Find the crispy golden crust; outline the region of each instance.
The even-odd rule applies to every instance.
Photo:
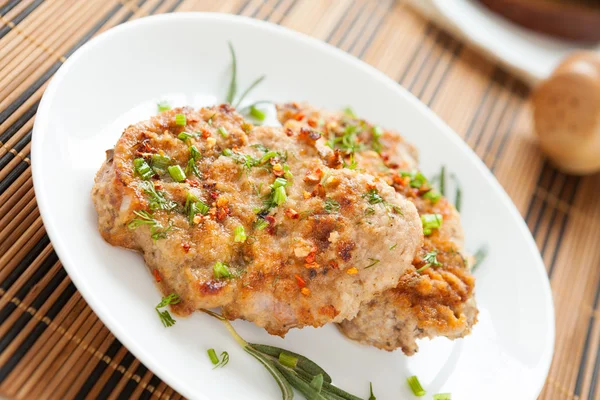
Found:
[[[305,104],[290,103],[277,106],[279,119],[287,127],[312,127],[323,134],[325,138],[342,138],[347,135],[349,126],[359,126],[361,131],[355,136],[357,145],[353,156],[358,168],[385,180],[416,206],[419,214],[440,214],[444,217],[442,226],[424,239],[424,243],[413,261],[413,266],[401,277],[396,288],[387,291],[364,305],[357,317],[350,321],[344,321],[339,325],[342,332],[353,339],[388,350],[400,347],[408,355],[417,351],[416,338],[440,336],[455,338],[468,334],[476,319],[477,312],[473,298],[474,280],[467,267],[467,256],[463,249],[463,233],[458,212],[443,196],[435,204],[422,196],[431,188],[427,185],[413,188],[410,177],[404,176],[400,172],[415,170],[417,166],[417,157],[415,149],[405,142],[397,133],[376,128],[370,123],[342,113],[328,113],[313,108]],[[423,258],[432,251],[437,252],[437,259],[442,265],[438,267],[430,267],[418,272],[426,263]],[[351,150],[341,148],[340,153],[343,163],[349,164]]]
[[[227,318],[245,318],[275,334],[283,335],[292,327],[319,326],[355,316],[361,303],[392,287],[409,266],[423,240],[416,208],[381,179],[334,165],[334,153],[317,145],[317,137],[306,130],[252,127],[228,105],[197,110],[186,108],[172,110],[127,128],[115,147],[112,158],[106,161],[97,175],[92,195],[99,217],[99,231],[109,243],[143,252],[147,265],[159,280],[164,293],[176,292],[183,300],[176,311],[184,314],[200,308],[222,307]],[[198,170],[198,177],[188,168],[185,182],[174,182],[168,174],[158,172],[148,181],[142,180],[133,170],[134,159],[143,158],[150,165],[154,154],[168,155],[172,164],[186,168],[191,156],[190,145],[196,146],[203,157],[193,162]],[[286,176],[287,180],[285,204],[265,206],[265,200],[271,199],[275,178]],[[209,206],[208,214],[189,217],[185,201],[189,193]],[[150,181],[170,206],[158,210],[147,190]],[[232,278],[216,278],[213,268],[216,262],[227,263]],[[234,230],[242,225],[247,236],[246,242],[234,242]],[[372,205],[366,195],[369,191],[378,193],[385,202]],[[139,211],[151,213],[152,224],[140,222]],[[186,115],[186,126],[176,125],[176,114]],[[368,268],[375,253],[380,261],[376,267]],[[184,131],[194,135],[185,141],[177,138]],[[374,209],[366,217],[365,209]]]

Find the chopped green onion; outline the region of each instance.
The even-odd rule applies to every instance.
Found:
[[[191,134],[186,132],[182,132],[178,134],[178,138],[184,142],[193,137],[195,136]]]
[[[176,125],[181,126],[185,126],[187,122],[186,117],[184,114],[176,114],[175,119],[175,121]]]
[[[374,204],[383,203],[384,201],[382,197],[378,193],[377,189],[370,189],[367,193],[363,194],[362,197],[367,199],[369,203],[370,204]]]
[[[192,193],[187,193],[186,201],[185,206],[185,210],[187,211],[189,224],[194,226],[194,219],[195,215],[199,213],[199,214],[206,215],[210,209],[209,206],[200,200],[198,200]]]
[[[293,181],[293,174],[292,174],[288,165],[284,165],[283,167],[284,173],[284,178],[285,178],[290,181]]]
[[[143,180],[147,180],[151,178],[155,173],[154,172],[146,162],[143,158],[136,158],[133,162],[135,171]]]
[[[265,112],[252,105],[250,108],[250,115],[257,120],[261,122],[265,120],[266,116]]]
[[[161,112],[166,111],[171,109],[171,107],[167,101],[162,101],[158,103],[157,102],[158,111]]]
[[[422,214],[421,217],[424,235],[429,235],[436,229],[440,228],[442,224],[443,218],[441,214]]]
[[[160,170],[165,171],[167,168],[171,163],[171,159],[168,155],[153,154],[152,159],[152,167]]]
[[[207,351],[207,352],[210,359],[213,365],[217,365],[219,363],[219,359],[214,349],[212,348]]]
[[[201,158],[201,154],[197,147],[195,145],[191,145],[189,149],[190,151],[191,158],[195,160],[196,161],[200,159]]]
[[[404,177],[409,177],[410,179],[410,186],[414,188],[420,188],[425,184],[427,183],[427,179],[421,172],[417,171],[401,171],[400,174]]]
[[[241,226],[237,226],[234,230],[234,242],[241,243],[245,242],[247,238],[244,227],[240,225]]]
[[[283,178],[276,178],[273,184],[272,183],[272,188],[277,189],[275,188],[283,187],[287,185],[287,180]]]
[[[193,158],[190,158],[188,161],[185,171],[185,173],[186,175],[193,174],[199,178],[201,178],[201,176],[200,172],[197,167]]]
[[[441,393],[437,394],[434,394],[433,396],[433,400],[451,400],[451,393]]]
[[[202,201],[201,200],[197,202],[196,201],[195,207],[196,205],[196,208],[200,214],[205,215],[209,213],[210,207]]]
[[[266,228],[269,224],[264,218],[259,218],[255,221],[254,225],[254,229],[257,230],[262,230]]]
[[[441,198],[442,197],[441,193],[434,189],[429,190],[431,191],[426,192],[423,196],[423,198],[430,200],[432,204],[436,204]]]
[[[230,149],[224,149],[222,153],[225,156],[231,157],[233,154],[232,150]]]
[[[354,112],[351,107],[348,106],[344,108],[343,111],[346,115],[352,118],[357,118],[356,114]]]
[[[168,166],[168,171],[170,175],[174,181],[179,182],[185,181],[186,177],[186,176],[182,168],[178,165]]]
[[[232,43],[228,42],[229,49],[231,54],[231,64],[232,72],[231,76],[230,83],[226,99],[226,103],[232,104],[236,94],[237,90],[237,62],[235,52]]]
[[[298,362],[298,358],[295,357],[291,355],[281,352],[279,355],[279,362],[283,365],[290,368],[296,368],[296,366]]]
[[[217,130],[222,137],[226,137],[228,136],[228,132],[225,127],[220,126]]]
[[[216,262],[214,265],[213,269],[214,277],[217,279],[227,278],[231,278],[233,276],[232,275],[227,265],[221,262]]]
[[[279,206],[286,202],[287,198],[287,195],[284,187],[278,187],[273,190],[273,203]]]
[[[264,164],[265,163],[272,158],[279,156],[277,155],[279,154],[275,151],[268,151],[267,153],[263,155],[260,160],[260,164]]]
[[[426,392],[421,385],[417,377],[416,376],[412,376],[406,379],[414,395],[420,397],[425,396]]]
[[[368,400],[376,400],[376,398],[374,394],[373,393],[373,389],[372,382],[370,382],[370,396]]]
[[[213,369],[224,367],[229,361],[229,354],[225,351],[221,353],[221,360]]]

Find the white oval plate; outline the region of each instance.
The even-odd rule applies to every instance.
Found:
[[[410,359],[398,351],[391,353],[353,343],[342,336],[334,326],[292,331],[284,340],[270,336],[247,322],[234,322],[237,329],[248,341],[278,345],[314,359],[329,371],[337,385],[366,398],[371,380],[378,399],[411,398],[405,377],[417,374],[431,399],[433,393],[452,392],[454,399],[534,399],[541,389],[550,364],[554,341],[554,316],[550,288],[541,258],[522,218],[492,174],[460,138],[417,99],[375,69],[329,45],[274,25],[240,17],[215,14],[188,13],[156,16],[127,23],[96,37],[72,55],[56,74],[45,93],[35,121],[32,155],[36,196],[45,225],[55,249],[76,286],[98,316],[136,357],[184,396],[195,399],[280,399],[277,386],[266,370],[235,344],[219,321],[198,313],[165,330],[153,309],[161,298],[139,255],[104,243],[97,230],[96,214],[90,197],[94,176],[104,158],[104,151],[113,146],[126,126],[156,112],[156,101],[167,98],[176,105],[205,103],[225,98],[230,60],[226,40],[232,40],[238,56],[238,82],[244,87],[263,72],[267,77],[252,97],[276,101],[303,100],[334,110],[350,104],[359,115],[401,132],[419,148],[424,171],[432,176],[443,164],[458,176],[463,188],[463,219],[469,250],[487,243],[491,255],[476,273],[480,321],[468,338],[452,342],[443,338],[421,342],[421,351]],[[228,351],[232,359],[225,368],[213,370],[205,352],[208,348]]]

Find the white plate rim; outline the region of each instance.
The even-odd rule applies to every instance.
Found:
[[[459,135],[455,132],[430,109],[404,88],[376,68],[329,44],[312,37],[272,23],[232,14],[199,12],[187,12],[150,16],[127,22],[108,30],[93,38],[73,53],[54,75],[43,95],[36,116],[33,129],[31,154],[34,189],[39,210],[52,245],[69,276],[89,306],[121,343],[148,367],[153,372],[168,384],[186,397],[208,399],[204,394],[191,391],[185,384],[159,363],[127,333],[120,330],[119,323],[112,317],[109,309],[104,308],[101,299],[93,295],[87,288],[85,277],[77,271],[77,260],[72,259],[68,250],[68,243],[63,242],[57,222],[53,218],[45,193],[38,189],[42,174],[41,165],[35,162],[37,154],[41,153],[41,140],[35,139],[47,134],[46,129],[49,110],[52,98],[59,86],[61,79],[69,72],[70,66],[83,56],[94,46],[116,34],[144,25],[171,19],[188,18],[197,20],[212,19],[240,23],[282,35],[288,40],[301,42],[306,45],[330,52],[343,62],[350,64],[384,84],[398,96],[404,97],[415,109],[429,119],[441,133],[445,135],[464,151],[469,160],[487,179],[495,193],[513,216],[527,241],[527,246],[537,261],[533,267],[540,276],[547,305],[546,311],[549,315],[550,327],[548,345],[543,354],[543,364],[544,376],[547,376],[551,364],[555,342],[554,307],[550,285],[544,265],[534,240],[525,222],[515,205],[495,177],[483,162],[463,140]],[[538,396],[542,390],[545,380],[536,383]]]

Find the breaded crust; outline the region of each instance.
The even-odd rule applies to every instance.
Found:
[[[142,252],[147,265],[159,282],[164,294],[177,293],[183,301],[175,309],[180,315],[202,308],[222,307],[227,318],[243,318],[255,323],[273,334],[283,335],[293,327],[318,326],[354,317],[363,303],[393,286],[406,271],[422,243],[420,221],[414,205],[399,195],[384,180],[342,167],[331,150],[317,147],[318,137],[302,129],[254,127],[227,105],[196,110],[181,107],[128,127],[97,175],[92,195],[98,214],[100,232],[108,243]],[[133,167],[135,159],[144,159],[151,167],[156,154],[169,157],[171,166],[179,165],[186,173],[186,181],[176,182],[159,167],[150,179],[143,180]],[[274,205],[275,179],[285,179],[285,200]],[[208,206],[206,213],[189,212],[189,195]],[[225,263],[230,277],[217,276],[214,268],[216,263]],[[242,226],[246,239],[235,242],[235,230]],[[176,123],[177,113],[186,116],[184,126]],[[191,145],[202,155],[193,161]],[[157,202],[152,190],[164,200]]]
[[[341,331],[351,339],[391,351],[400,347],[406,355],[414,354],[418,349],[416,338],[443,336],[453,339],[468,335],[477,320],[477,310],[474,298],[474,277],[470,274],[468,266],[469,255],[464,251],[462,227],[459,214],[451,203],[442,196],[436,202],[423,196],[432,189],[429,184],[415,185],[406,172],[415,172],[418,167],[416,150],[397,133],[379,128],[366,121],[344,113],[325,112],[305,104],[290,103],[277,105],[279,121],[286,127],[301,127],[310,128],[323,134],[323,143],[327,138],[348,165],[353,157],[357,169],[382,178],[414,204],[420,214],[440,214],[443,218],[442,226],[424,238],[424,244],[415,257],[412,265],[400,279],[397,286],[363,305],[356,318],[344,321],[338,325]],[[424,259],[433,252],[437,255],[436,259],[441,265],[428,267],[419,272],[427,263]]]

